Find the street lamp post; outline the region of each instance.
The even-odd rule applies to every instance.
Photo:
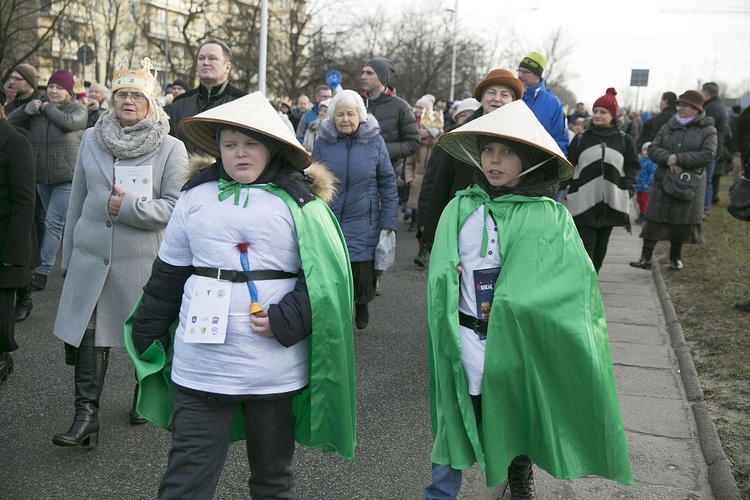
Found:
[[[164,90],[169,83],[169,37],[170,39],[169,30],[169,0],[166,0],[165,5],[165,22],[164,26],[165,32],[164,57],[165,62],[164,81]]]
[[[455,95],[454,94],[455,81],[456,65],[456,54],[457,32],[457,24],[458,4],[458,0],[455,0],[455,8],[452,10],[453,14],[453,34],[452,53],[451,76],[450,86],[449,101],[453,104]]]
[[[265,95],[266,91],[267,39],[268,9],[267,0],[261,0],[261,21],[260,32],[259,55],[258,86],[258,90]]]

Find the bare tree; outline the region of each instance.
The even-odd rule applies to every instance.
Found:
[[[27,62],[51,41],[57,27],[58,22],[63,18],[66,9],[75,0],[0,0],[0,74],[3,81],[7,80],[15,67],[20,63]],[[39,27],[39,18],[44,16],[50,21]]]
[[[562,26],[558,26],[549,33],[542,43],[542,51],[547,59],[547,65],[544,70],[544,76],[547,87],[564,86],[568,80],[574,76],[570,69],[569,62],[574,52],[575,44],[571,42]]]

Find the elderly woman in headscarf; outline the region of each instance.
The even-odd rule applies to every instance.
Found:
[[[336,185],[337,193],[330,206],[340,224],[346,240],[354,279],[355,323],[358,329],[365,329],[370,321],[368,305],[375,297],[376,272],[374,267],[375,251],[381,231],[390,232],[397,229],[398,199],[395,174],[383,139],[380,134],[377,120],[366,112],[361,96],[350,90],[343,90],[331,100],[327,119],[320,125],[320,136],[314,145],[313,158],[327,165],[337,179]]]
[[[151,267],[179,194],[187,163],[187,155],[183,143],[169,135],[169,118],[156,102],[156,78],[148,57],[141,62],[143,67],[137,71],[130,71],[127,59],[121,58],[113,76],[113,95],[109,111],[84,135],[76,164],[63,243],[62,269],[67,273],[61,296],[53,333],[65,343],[66,363],[74,366],[74,419],[68,431],[53,436],[52,442],[59,446],[94,446],[98,443],[99,429],[98,411],[111,347],[124,347],[123,326],[150,274]],[[145,423],[133,408],[129,417],[132,424]]]

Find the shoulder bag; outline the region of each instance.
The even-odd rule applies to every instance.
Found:
[[[732,216],[740,220],[746,221],[750,221],[750,180],[743,173],[735,183],[730,187],[729,194],[729,203],[727,209]]]
[[[665,193],[677,199],[685,201],[689,201],[693,199],[698,187],[701,184],[702,172],[698,172],[684,171],[679,174],[673,173],[670,169],[664,179],[662,186]]]

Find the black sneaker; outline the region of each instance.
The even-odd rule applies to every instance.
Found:
[[[35,273],[34,272],[31,286],[33,290],[42,290],[46,287],[47,281],[48,276],[43,274]]]
[[[534,492],[533,465],[523,466],[519,466],[511,464],[508,469],[508,487],[510,488],[511,500],[534,500],[536,497]]]

